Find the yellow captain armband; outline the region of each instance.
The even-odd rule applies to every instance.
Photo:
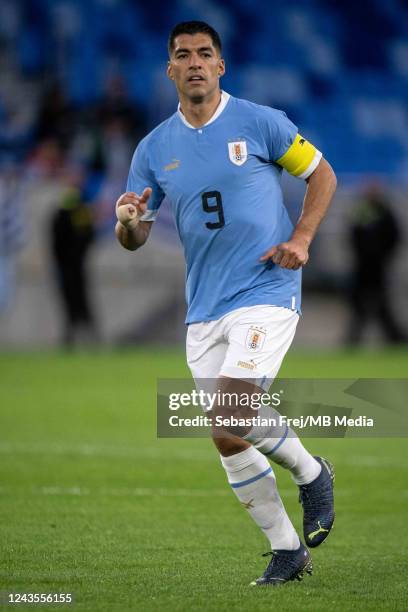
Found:
[[[322,156],[321,152],[317,150],[314,146],[300,135],[297,134],[294,141],[284,155],[279,158],[276,162],[291,174],[299,178],[306,179],[310,176],[317,166]]]

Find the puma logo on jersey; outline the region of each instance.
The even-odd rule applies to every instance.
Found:
[[[173,161],[165,166],[163,170],[168,171],[176,169],[179,167],[180,163],[181,160],[175,159],[173,159]]]

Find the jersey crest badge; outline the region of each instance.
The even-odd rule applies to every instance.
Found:
[[[246,348],[251,351],[255,352],[261,350],[265,341],[266,333],[263,329],[261,329],[254,327],[250,327],[247,335],[246,342]]]
[[[240,166],[244,164],[247,160],[247,148],[246,141],[242,140],[241,141],[231,142],[228,143],[229,157],[230,161],[234,164]]]

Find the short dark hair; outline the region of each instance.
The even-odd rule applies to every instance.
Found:
[[[194,35],[200,33],[209,35],[215,48],[221,53],[222,49],[221,39],[217,31],[205,22],[199,21],[188,21],[179,23],[174,27],[170,33],[168,41],[168,52],[170,56],[174,48],[174,42],[176,37],[182,34]]]

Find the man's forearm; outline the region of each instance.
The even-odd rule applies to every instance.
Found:
[[[133,251],[136,250],[145,244],[150,231],[150,227],[151,223],[140,221],[134,229],[127,229],[123,224],[118,221],[115,227],[115,234],[119,242],[125,249]]]
[[[322,220],[327,212],[336,189],[337,182],[336,177],[329,163],[323,158],[316,169],[307,181],[307,187],[302,212],[293,234],[292,238],[304,240],[308,247],[313,239]]]

